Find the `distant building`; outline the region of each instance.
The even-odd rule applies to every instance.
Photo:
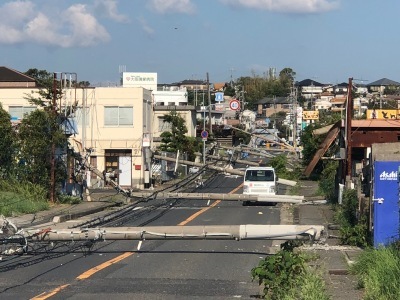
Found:
[[[293,100],[288,97],[267,97],[257,101],[257,113],[259,117],[269,117],[274,114],[280,112],[290,112],[291,108],[292,108]]]
[[[295,84],[299,89],[299,94],[306,99],[313,99],[318,97],[323,91],[323,87],[327,86],[314,80],[309,79],[305,79]]]
[[[379,93],[384,94],[386,89],[394,91],[399,91],[400,89],[400,83],[386,78],[383,78],[376,81],[370,83],[366,85],[371,92],[374,93]]]
[[[32,88],[36,87],[36,83],[35,79],[28,76],[18,71],[2,66],[0,68],[0,88]]]

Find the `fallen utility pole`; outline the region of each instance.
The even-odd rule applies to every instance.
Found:
[[[273,143],[284,147],[294,152],[297,150],[291,145],[285,142],[281,139],[280,138],[280,142],[275,141],[268,138],[262,135],[259,135],[251,133],[233,126],[228,126],[234,130],[239,131],[257,138],[259,138],[266,141],[270,143]]]
[[[240,146],[238,147],[231,147],[220,145],[218,145],[218,148],[241,152],[246,152],[250,154],[267,157],[270,158],[275,157],[275,155],[264,152],[255,151],[254,148],[253,150],[249,150],[253,148],[247,147]]]
[[[304,199],[304,196],[277,195],[260,195],[232,194],[206,193],[179,193],[173,192],[161,193],[131,192],[131,197],[145,198],[166,199],[172,198],[176,199],[199,200],[210,200],[233,201],[246,201],[263,202],[278,203],[276,202],[285,203],[302,203]]]
[[[245,160],[235,159],[236,160],[232,160],[236,163],[242,164],[250,166],[257,166],[261,165],[259,163]],[[216,160],[221,160],[229,162],[231,161],[228,157],[224,157],[212,155],[207,155],[207,158],[210,158]]]
[[[244,176],[244,171],[239,171],[241,170],[234,169],[229,166],[225,167],[225,168],[214,166],[216,165],[211,164],[207,164],[206,166],[207,168],[231,174],[242,176]],[[279,184],[281,184],[290,186],[294,186],[298,183],[297,182],[285,179],[283,179],[279,178],[277,182]],[[197,163],[190,161],[182,160],[178,160],[179,163],[189,165],[201,167],[203,167],[203,163]],[[154,155],[154,158],[175,162],[177,161],[176,159],[158,155]]]
[[[215,166],[212,162],[212,164],[206,164],[206,166],[207,168],[219,171],[242,176],[244,175],[244,172],[239,170],[230,168],[229,166],[224,168],[223,167],[219,167]],[[194,166],[201,167],[205,166],[201,163],[198,163],[190,161],[184,160],[178,160],[179,163]],[[159,155],[154,155],[154,158],[164,160],[175,162],[178,161],[174,158],[171,158]]]
[[[94,241],[117,240],[176,240],[180,239],[195,240],[201,239],[220,240],[264,240],[268,239],[281,240],[305,240],[319,240],[324,229],[324,226],[318,225],[260,225],[247,224],[243,225],[226,225],[192,226],[160,226],[138,227],[110,227],[98,228],[76,229],[67,229],[51,230],[53,229],[31,231],[26,230],[24,235],[28,242],[49,241]]]

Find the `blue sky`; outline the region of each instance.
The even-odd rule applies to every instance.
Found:
[[[373,0],[50,0],[12,1],[2,0],[0,4],[0,65],[24,72],[30,68],[44,69],[53,72],[76,72],[79,81],[86,80],[94,84],[116,83],[119,79],[119,65],[126,66],[126,72],[158,72],[158,83],[170,83],[187,79],[205,79],[208,71],[211,82],[221,82],[242,76],[262,75],[271,67],[279,71],[286,67],[291,68],[296,72],[296,80],[311,79],[324,83],[337,83],[346,82],[350,76],[368,83],[385,77],[400,82],[398,54],[400,40],[399,27],[400,0],[377,1]]]

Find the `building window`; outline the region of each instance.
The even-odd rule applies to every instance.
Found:
[[[10,106],[9,109],[9,114],[10,114],[12,119],[16,119],[20,120],[23,119],[24,116],[30,113],[35,110],[36,110],[36,106]]]
[[[158,130],[159,132],[170,131],[171,129],[171,123],[167,122],[166,123],[163,117],[159,117],[158,120]]]
[[[133,124],[133,108],[132,106],[128,107],[110,106],[106,107],[104,107],[104,111],[105,115],[104,118],[105,122],[104,126],[132,126]]]

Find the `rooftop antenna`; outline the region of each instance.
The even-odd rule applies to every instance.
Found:
[[[232,66],[230,69],[230,83],[232,87],[233,85],[233,81],[234,83],[233,78],[233,73],[235,70]]]
[[[126,65],[119,65],[119,69],[120,81],[120,85],[122,85],[123,81],[123,73],[126,72]]]

